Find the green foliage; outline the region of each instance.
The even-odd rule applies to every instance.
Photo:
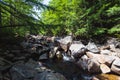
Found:
[[[87,28],[81,28],[76,31],[78,32],[75,32],[76,37],[78,35],[82,36],[86,36],[87,32]]]
[[[120,8],[119,3],[120,5],[120,1],[118,0],[110,1],[112,0],[90,0],[92,1],[86,0],[51,0],[49,4],[49,7],[40,2],[44,0],[4,0],[0,1],[0,27],[2,30],[1,34],[3,32],[14,34],[24,35],[26,32],[33,33],[37,33],[45,35],[53,35],[57,36],[57,35],[61,36],[62,35],[66,35],[70,33],[72,33],[77,36],[89,37],[102,35],[106,35],[110,34],[111,35],[115,35],[119,36],[120,32]],[[32,9],[40,10],[42,11],[42,15],[41,13],[37,13]],[[41,14],[41,18],[37,19],[33,15],[40,16]]]
[[[114,5],[116,6],[111,7],[106,11],[108,16],[111,17],[109,16],[120,15],[120,6]]]
[[[118,26],[115,26],[108,30],[109,35],[110,34],[114,34],[115,32],[115,34],[119,33],[120,35],[120,25],[116,25]]]
[[[47,11],[44,11],[42,14],[42,19],[45,24],[57,25],[59,25],[53,28],[52,26],[49,30],[51,32],[52,30],[53,35],[57,35],[55,34],[59,35],[62,35],[63,32],[63,34],[67,34],[71,32],[73,31],[71,30],[74,30],[73,24],[75,24],[75,20],[77,19],[76,13],[74,8],[76,7],[76,4],[74,0],[69,1],[69,0],[64,1],[66,0],[54,0],[50,2],[50,6],[54,7],[55,9],[55,11],[51,10]]]
[[[118,31],[113,27],[120,24],[119,19],[120,21],[120,5],[119,7],[120,1],[118,0],[111,1],[109,0],[96,0],[92,1],[86,0],[51,0],[50,5],[51,6],[55,8],[55,11],[50,10],[50,11],[47,10],[42,13],[42,19],[45,24],[61,25],[62,23],[61,29],[55,30],[51,30],[54,31],[53,34],[53,35],[58,33],[56,32],[62,32],[63,29],[66,33],[71,33],[71,32],[76,35],[84,36],[88,36],[90,37],[96,35],[105,35],[110,34],[116,32],[118,33]],[[49,28],[52,29],[52,28],[53,27]],[[62,31],[59,31],[60,30]],[[49,31],[48,32],[49,34]]]
[[[94,31],[94,35],[100,35],[106,33],[107,29],[105,28],[96,28]]]
[[[0,28],[2,32],[0,33],[3,34],[7,34],[5,33],[13,34],[17,34],[25,36],[24,35],[28,30],[31,33],[35,33],[39,32],[39,27],[45,26],[44,25],[41,21],[41,20],[35,18],[34,15],[38,16],[36,15],[38,15],[36,11],[35,13],[35,9],[39,10],[44,9],[49,7],[47,6],[42,4],[41,1],[43,0],[0,0]]]

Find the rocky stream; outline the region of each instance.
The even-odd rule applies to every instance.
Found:
[[[57,37],[52,37],[37,35],[29,35],[25,37],[25,38],[22,42],[15,44],[8,44],[9,42],[8,40],[7,45],[3,43],[1,43],[0,48],[0,80],[120,80],[120,40],[116,38],[110,38],[103,44],[98,43],[93,40],[89,40],[88,42],[84,42],[83,40],[76,40],[71,37],[73,36]]]

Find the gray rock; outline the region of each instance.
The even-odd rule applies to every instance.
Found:
[[[114,52],[116,51],[116,49],[114,44],[110,44],[110,50]]]
[[[60,42],[61,38],[59,37],[54,37],[53,40],[55,42]]]
[[[40,73],[35,76],[33,80],[67,80],[62,74],[54,72],[49,71],[45,71],[45,72]]]
[[[102,57],[104,57],[105,63],[107,66],[111,67],[111,65],[113,62],[117,57],[113,56],[109,56],[105,55]]]
[[[28,60],[30,61],[26,63],[22,62],[18,62],[10,69],[10,73],[12,78],[12,80],[22,80],[32,78],[36,75],[38,71],[37,70],[38,66],[39,68],[39,64],[32,60]]]
[[[99,50],[95,44],[94,42],[89,42],[87,46],[86,47],[88,50],[94,53],[98,53],[99,51]]]
[[[99,61],[98,62],[103,64],[103,63],[107,65],[108,66],[109,66],[113,63],[112,62],[118,57],[105,55],[90,53],[92,52],[88,52],[86,53],[89,58],[93,58],[97,60],[95,61]]]
[[[58,47],[55,47],[51,49],[49,53],[49,58],[54,58],[54,55],[55,57],[57,50],[58,52]]]
[[[116,50],[115,53],[116,51],[116,56],[120,58],[120,49],[116,48]]]
[[[115,73],[119,75],[120,75],[120,59],[118,57],[113,63],[111,67],[111,70]]]
[[[102,72],[103,73],[107,73],[111,72],[110,68],[106,65],[104,64],[100,64],[100,68]]]
[[[42,54],[39,58],[39,60],[48,59],[48,54],[46,53],[47,54]]]
[[[11,67],[12,66],[12,62],[9,61],[5,59],[0,57],[0,72],[5,70]]]
[[[2,76],[3,78],[1,71],[0,73],[0,80],[2,80]]]
[[[81,57],[82,58],[78,60],[80,61],[77,61],[77,65],[84,70],[87,70],[88,66],[88,57],[85,55]]]
[[[100,64],[96,59],[92,58],[88,60],[88,71],[92,73],[97,73],[101,71],[100,68]]]
[[[100,54],[106,55],[110,55],[111,53],[111,51],[109,50],[102,50],[101,49]]]
[[[120,47],[120,41],[116,38],[111,38],[107,40],[108,45],[112,45],[111,44],[115,46],[116,47]]]
[[[72,36],[68,36],[64,38],[60,40],[59,39],[60,47],[66,52],[67,51],[69,47],[72,42]]]
[[[63,44],[67,44],[72,43],[72,39],[73,41],[72,36],[67,36],[65,37],[59,41],[59,42]]]
[[[82,43],[80,44],[71,44],[70,48],[68,49],[71,51],[71,55],[76,58],[78,57],[78,58],[85,54],[86,50],[86,48]]]
[[[63,61],[66,61],[75,62],[74,58],[71,57],[66,55],[63,55]]]

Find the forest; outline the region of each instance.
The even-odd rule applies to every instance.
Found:
[[[0,80],[120,80],[120,0],[0,0]]]
[[[0,30],[1,28],[0,34],[3,35],[7,34],[12,35],[16,35],[23,36],[27,33],[34,34],[39,34],[51,36],[56,36],[67,35],[70,33],[71,33],[75,36],[83,37],[87,37],[88,38],[94,36],[111,36],[120,37],[120,4],[119,6],[120,2],[119,0],[110,1],[112,0],[96,0],[92,1],[86,0],[61,0],[51,0],[49,3],[49,5],[42,4],[42,0],[0,0]],[[39,11],[41,12],[36,12]]]

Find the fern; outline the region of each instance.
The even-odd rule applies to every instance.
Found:
[[[78,32],[75,32],[75,35],[85,36],[85,35],[87,32],[87,28],[81,28],[76,31]]]
[[[111,34],[116,33],[120,33],[120,24],[118,25],[117,25],[108,30],[108,33]]]
[[[108,16],[111,17],[109,16],[118,15],[120,14],[120,7],[115,5],[116,6],[114,6],[110,8],[106,11]]]
[[[100,35],[106,32],[107,29],[105,28],[96,28],[94,32],[94,35]]]

